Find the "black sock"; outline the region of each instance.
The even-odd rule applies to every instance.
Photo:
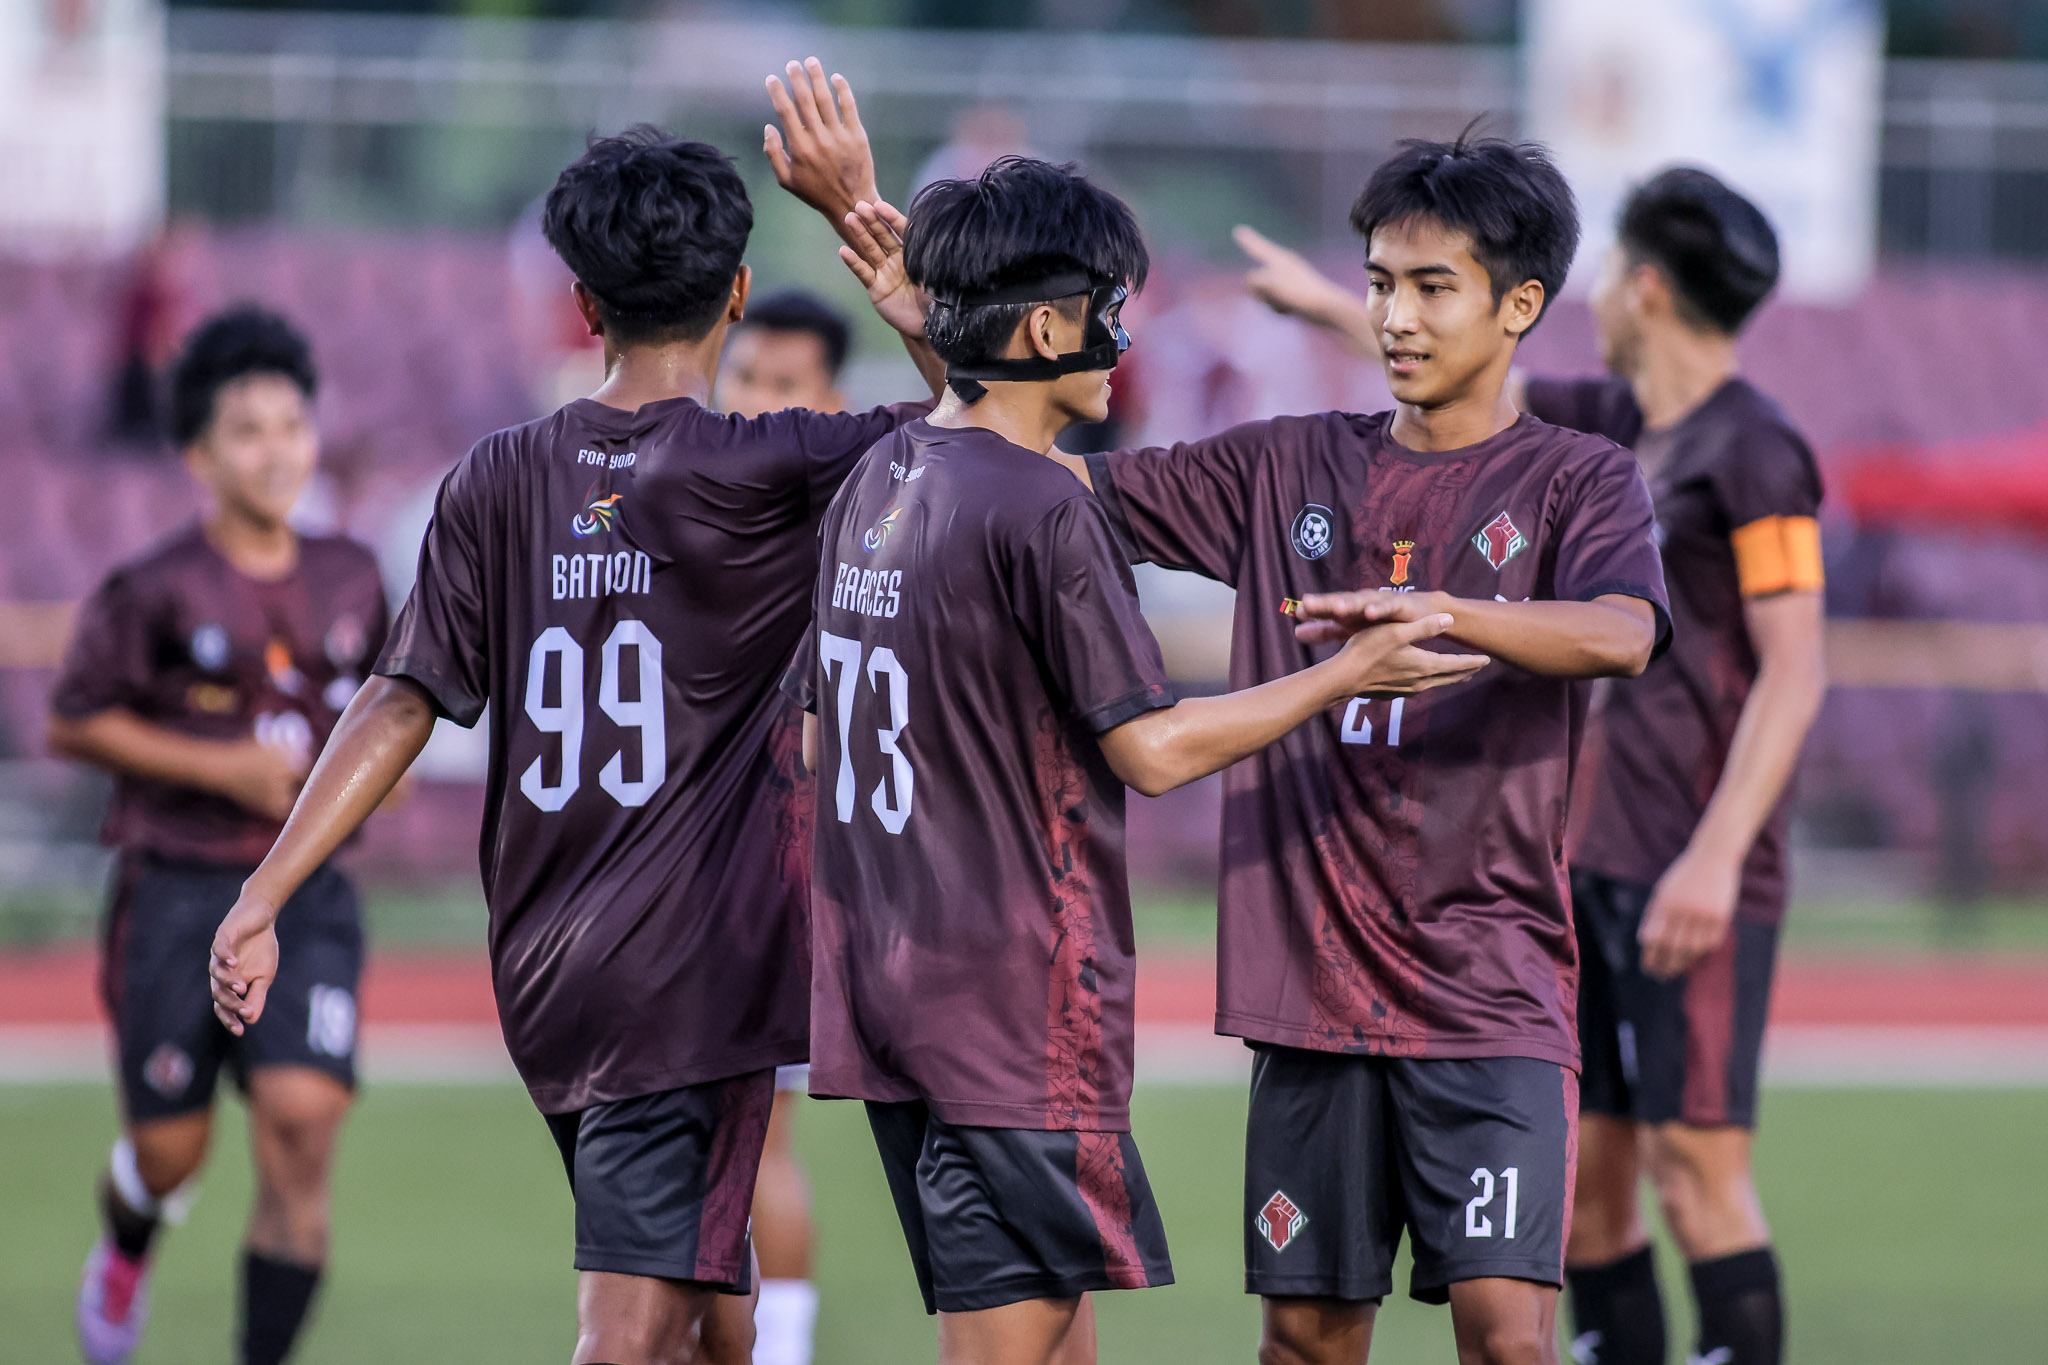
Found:
[[[1697,1355],[1702,1365],[1779,1365],[1783,1349],[1784,1319],[1779,1268],[1771,1248],[1765,1247],[1693,1264],[1690,1269],[1700,1326]]]
[[[100,1183],[100,1200],[104,1224],[111,1240],[117,1249],[130,1258],[140,1259],[146,1256],[162,1220],[156,1216],[135,1211],[120,1196],[111,1178],[103,1177]]]
[[[241,1338],[241,1365],[279,1365],[286,1359],[306,1317],[322,1274],[319,1266],[310,1267],[275,1259],[245,1248],[242,1265]]]
[[[1666,1325],[1650,1246],[1605,1264],[1566,1267],[1573,1326],[1572,1358],[1580,1365],[1665,1365]]]

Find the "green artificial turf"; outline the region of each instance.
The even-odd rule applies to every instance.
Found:
[[[1793,1360],[1809,1365],[1929,1362],[1958,1365],[2037,1359],[2048,1336],[2048,1294],[2041,1293],[2048,1187],[2042,1171],[2048,1092],[1772,1091],[1767,1100],[1760,1173],[1789,1273]],[[552,1144],[521,1093],[500,1086],[386,1087],[367,1094],[346,1135],[338,1178],[334,1268],[301,1365],[388,1362],[566,1362],[572,1332],[573,1276],[568,1267],[570,1207]],[[1251,1362],[1256,1338],[1256,1305],[1239,1292],[1238,1158],[1244,1105],[1233,1088],[1141,1090],[1135,1124],[1174,1247],[1179,1283],[1170,1289],[1103,1295],[1099,1311],[1104,1362]],[[69,1317],[77,1267],[93,1231],[88,1189],[112,1132],[112,1100],[101,1086],[0,1087],[0,1363],[71,1360]],[[921,1312],[860,1110],[851,1104],[806,1105],[798,1134],[817,1188],[822,1296],[818,1365],[897,1365],[931,1357],[932,1328]],[[229,1105],[203,1200],[188,1225],[167,1237],[158,1260],[155,1319],[135,1365],[222,1360],[231,1328],[233,1255],[249,1186],[239,1112]],[[1382,1313],[1374,1357],[1387,1362],[1451,1360],[1447,1313],[1395,1298]],[[1674,1347],[1683,1340],[1686,1309],[1675,1309]]]

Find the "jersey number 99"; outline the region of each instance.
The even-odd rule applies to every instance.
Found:
[[[640,742],[639,778],[626,779],[624,750],[614,753],[599,772],[598,785],[623,807],[640,807],[648,801],[666,778],[666,739],[661,643],[642,621],[619,620],[602,646],[597,705],[619,728],[638,730]],[[540,732],[560,736],[560,776],[554,785],[545,781],[544,760],[537,756],[519,777],[519,790],[543,812],[561,811],[579,787],[584,720],[585,657],[583,647],[560,625],[542,631],[529,653],[524,710]],[[622,698],[621,679],[624,651],[631,646],[637,659],[637,687],[632,701]],[[558,673],[557,702],[547,703],[549,673]]]

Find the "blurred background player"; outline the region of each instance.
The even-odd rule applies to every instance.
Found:
[[[762,1279],[755,1313],[757,1365],[808,1365],[818,1302],[812,1272],[814,1238],[807,1176],[792,1144],[796,1106],[808,1083],[808,1066],[778,1068],[775,1098],[753,1199],[752,1233]],[[721,409],[744,418],[794,407],[827,413],[843,411],[844,398],[835,385],[848,354],[850,331],[847,319],[821,298],[791,289],[749,303],[745,317],[731,329],[718,377],[717,394]]]
[[[1067,167],[1004,157],[973,181],[937,181],[918,196],[908,225],[884,206],[861,206],[876,238],[855,269],[873,290],[881,272],[903,270],[932,296],[926,328],[950,387],[933,416],[895,431],[863,459],[826,517],[815,620],[785,686],[806,711],[806,750],[821,776],[813,905],[813,1091],[865,1103],[927,1312],[939,1315],[938,1356],[947,1365],[1079,1365],[1096,1357],[1088,1293],[1170,1283],[1165,1234],[1130,1127],[1136,959],[1123,851],[1124,785],[1154,796],[1226,767],[1359,691],[1402,693],[1462,680],[1484,662],[1413,647],[1451,624],[1446,616],[1361,632],[1333,657],[1253,690],[1176,702],[1106,511],[1050,454],[1059,432],[1107,412],[1111,372],[1128,340],[1118,319],[1127,289],[1143,285],[1149,258],[1129,208]]]
[[[1759,209],[1707,172],[1679,167],[1648,180],[1627,199],[1591,299],[1608,379],[1527,381],[1526,407],[1545,420],[1605,435],[1635,450],[1653,490],[1676,633],[1673,649],[1634,682],[1611,689],[1600,711],[1601,747],[1571,864],[1582,960],[1581,1029],[1586,1056],[1579,1175],[1569,1263],[1579,1358],[1588,1365],[1656,1365],[1665,1359],[1664,1319],[1637,1191],[1646,1171],[1689,1270],[1700,1329],[1694,1359],[1722,1365],[1777,1365],[1785,1331],[1780,1275],[1750,1169],[1760,1054],[1787,891],[1787,785],[1826,688],[1819,473],[1810,448],[1777,404],[1741,376],[1735,337],[1776,284],[1780,261],[1775,233]]]
[[[544,231],[575,276],[576,305],[605,348],[606,379],[590,397],[479,442],[444,482],[412,592],[371,680],[323,753],[289,823],[216,933],[212,968],[215,1008],[236,1033],[260,1022],[275,969],[280,906],[419,755],[439,716],[473,726],[490,700],[499,703],[481,841],[497,1007],[509,1052],[558,1146],[575,1204],[578,1363],[744,1362],[752,1346],[748,1213],[779,1065],[805,1060],[809,993],[802,932],[810,804],[798,763],[798,720],[775,686],[804,628],[819,518],[859,455],[922,403],[833,416],[795,409],[746,420],[706,408],[729,327],[745,314],[753,208],[734,164],[715,148],[643,126],[593,141],[547,196]],[[792,63],[800,90],[783,129],[791,149],[854,114],[850,92]],[[913,295],[871,295],[937,383]],[[819,198],[802,176],[783,179],[799,197]]]
[[[1742,377],[1735,338],[1778,281],[1777,237],[1760,210],[1706,171],[1676,167],[1645,182],[1627,199],[1591,298],[1608,379],[1525,381],[1521,405],[1544,421],[1604,435],[1635,450],[1654,494],[1675,630],[1674,647],[1634,682],[1610,688],[1599,711],[1599,753],[1575,820],[1573,902],[1580,943],[1584,1114],[1569,1266],[1578,1358],[1586,1365],[1640,1365],[1665,1359],[1665,1321],[1637,1189],[1647,1172],[1690,1271],[1700,1327],[1698,1357],[1735,1365],[1778,1361],[1784,1320],[1780,1275],[1750,1171],[1759,1064],[1788,880],[1786,850],[1790,775],[1826,688],[1819,472],[1809,447],[1778,406]],[[1377,351],[1366,301],[1324,277],[1299,256],[1243,228],[1237,238],[1256,262],[1247,286],[1274,307],[1335,331],[1356,351]]]
[[[737,416],[750,417],[794,407],[827,413],[843,411],[846,401],[836,385],[849,353],[851,331],[846,317],[818,296],[799,290],[785,290],[749,302],[746,316],[731,331],[717,381],[718,407]]]
[[[171,377],[170,432],[211,503],[201,522],[111,573],[82,610],[52,701],[50,748],[114,773],[117,788],[103,836],[121,852],[104,930],[103,993],[116,1035],[124,1131],[101,1182],[102,1237],[87,1260],[76,1311],[82,1350],[94,1365],[126,1361],[147,1322],[150,1253],[157,1229],[189,1199],[209,1146],[216,1076],[227,1064],[248,1101],[257,1190],[242,1257],[238,1357],[244,1365],[273,1365],[286,1357],[311,1304],[328,1250],[330,1158],[355,1083],[356,996],[364,949],[356,892],[343,873],[319,859],[291,895],[269,1018],[235,1038],[215,1022],[197,966],[216,925],[279,830],[313,758],[383,645],[386,604],[371,550],[348,538],[301,536],[289,520],[319,456],[311,406],[317,379],[307,342],[283,318],[244,306],[207,319],[186,342]]]

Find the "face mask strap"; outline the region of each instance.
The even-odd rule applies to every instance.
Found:
[[[1001,302],[1046,302],[1084,292],[1088,294],[1083,348],[1054,358],[1038,357],[995,359],[969,365],[949,366],[948,383],[965,402],[975,402],[987,392],[980,381],[1045,382],[1078,372],[1114,369],[1131,340],[1119,321],[1111,317],[1112,311],[1128,297],[1123,284],[1066,274],[1045,281],[1011,287],[997,292],[1017,297],[994,298],[986,294],[964,297],[953,306],[977,306]],[[1084,287],[1049,295],[1048,290],[1078,280]]]

